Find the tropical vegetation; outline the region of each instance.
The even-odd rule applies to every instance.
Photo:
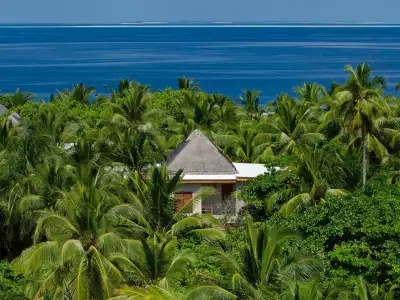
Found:
[[[0,299],[113,299],[117,300],[142,299],[399,299],[400,267],[400,99],[386,90],[385,78],[374,75],[370,66],[365,63],[354,67],[346,65],[342,84],[333,84],[330,89],[316,83],[303,83],[266,104],[260,91],[246,90],[235,100],[219,93],[210,94],[202,90],[198,82],[186,77],[179,78],[177,89],[153,90],[149,86],[123,79],[106,94],[96,94],[95,88],[81,83],[42,100],[27,92],[0,94],[0,102],[8,111],[0,117]],[[190,214],[193,205],[216,192],[212,187],[201,188],[189,202],[177,209],[175,194],[181,186],[182,171],[170,175],[165,165],[167,158],[196,129],[202,130],[231,161],[264,164],[269,171],[248,182],[234,196],[246,203],[233,222],[229,217],[218,221],[213,216]]]

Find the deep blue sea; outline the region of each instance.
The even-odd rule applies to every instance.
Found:
[[[303,26],[259,25],[171,26],[42,26],[0,25],[0,91],[11,92],[18,88],[25,91],[30,91],[45,99],[58,89],[62,90],[82,81],[87,85],[94,85],[99,93],[106,93],[105,84],[115,87],[120,78],[127,78],[151,85],[154,90],[177,85],[177,76],[194,77],[207,92],[218,91],[235,98],[245,89],[262,90],[264,100],[270,99],[282,92],[291,92],[292,88],[306,81],[315,81],[328,86],[332,81],[341,82],[347,77],[343,69],[346,64],[354,65],[368,60],[378,74],[387,76],[389,92],[393,90],[394,84],[400,81],[400,26]]]

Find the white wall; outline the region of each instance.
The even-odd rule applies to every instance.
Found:
[[[236,198],[236,214],[238,214],[241,209],[245,206],[245,202],[243,200],[239,199]],[[236,191],[238,191],[247,183],[242,181],[243,182],[237,182],[236,185]]]
[[[222,184],[216,184],[210,185],[216,189],[216,194],[207,198],[193,206],[193,213],[201,214],[202,210],[202,205],[212,205],[214,209],[214,214],[218,215],[223,209],[221,203],[222,205]],[[188,183],[190,184],[182,184],[178,191],[179,192],[189,192],[195,194],[200,187],[205,186],[211,186],[204,184],[194,184]],[[245,204],[243,200],[237,199],[236,204],[236,212],[237,214]],[[237,182],[235,188],[237,192],[243,185],[244,187],[245,182]]]
[[[196,213],[201,214],[202,210],[202,204],[207,205],[212,205],[214,208],[214,214],[218,214],[219,210],[221,210],[221,207],[219,207],[222,201],[221,202],[222,194],[222,189],[221,184],[215,184],[210,186],[216,189],[216,194],[208,197],[202,201],[196,204],[194,204],[193,208],[193,212]],[[205,186],[209,186],[211,185],[201,184],[194,184],[188,183],[190,184],[182,184],[180,188],[179,187],[178,192],[189,192],[195,194],[200,187]]]

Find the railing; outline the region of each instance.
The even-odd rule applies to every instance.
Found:
[[[202,214],[207,215],[213,215],[214,213],[213,206],[211,205],[203,205],[202,208]]]
[[[233,196],[229,196],[228,198],[222,201],[222,203],[213,205],[202,205],[202,214],[208,215],[223,216],[236,216],[237,208],[237,201]]]

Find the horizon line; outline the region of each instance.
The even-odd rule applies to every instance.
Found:
[[[368,23],[364,22],[360,23],[337,23],[339,22],[331,23],[294,23],[283,24],[282,22],[278,23],[271,23],[267,24],[257,23],[247,23],[222,22],[224,21],[198,24],[188,23],[185,24],[181,23],[173,23],[163,22],[142,22],[138,23],[134,22],[129,22],[110,24],[105,24],[97,23],[99,24],[65,23],[17,23],[0,23],[0,28],[186,28],[236,28],[313,28],[396,28],[400,27],[400,24],[392,23]]]

